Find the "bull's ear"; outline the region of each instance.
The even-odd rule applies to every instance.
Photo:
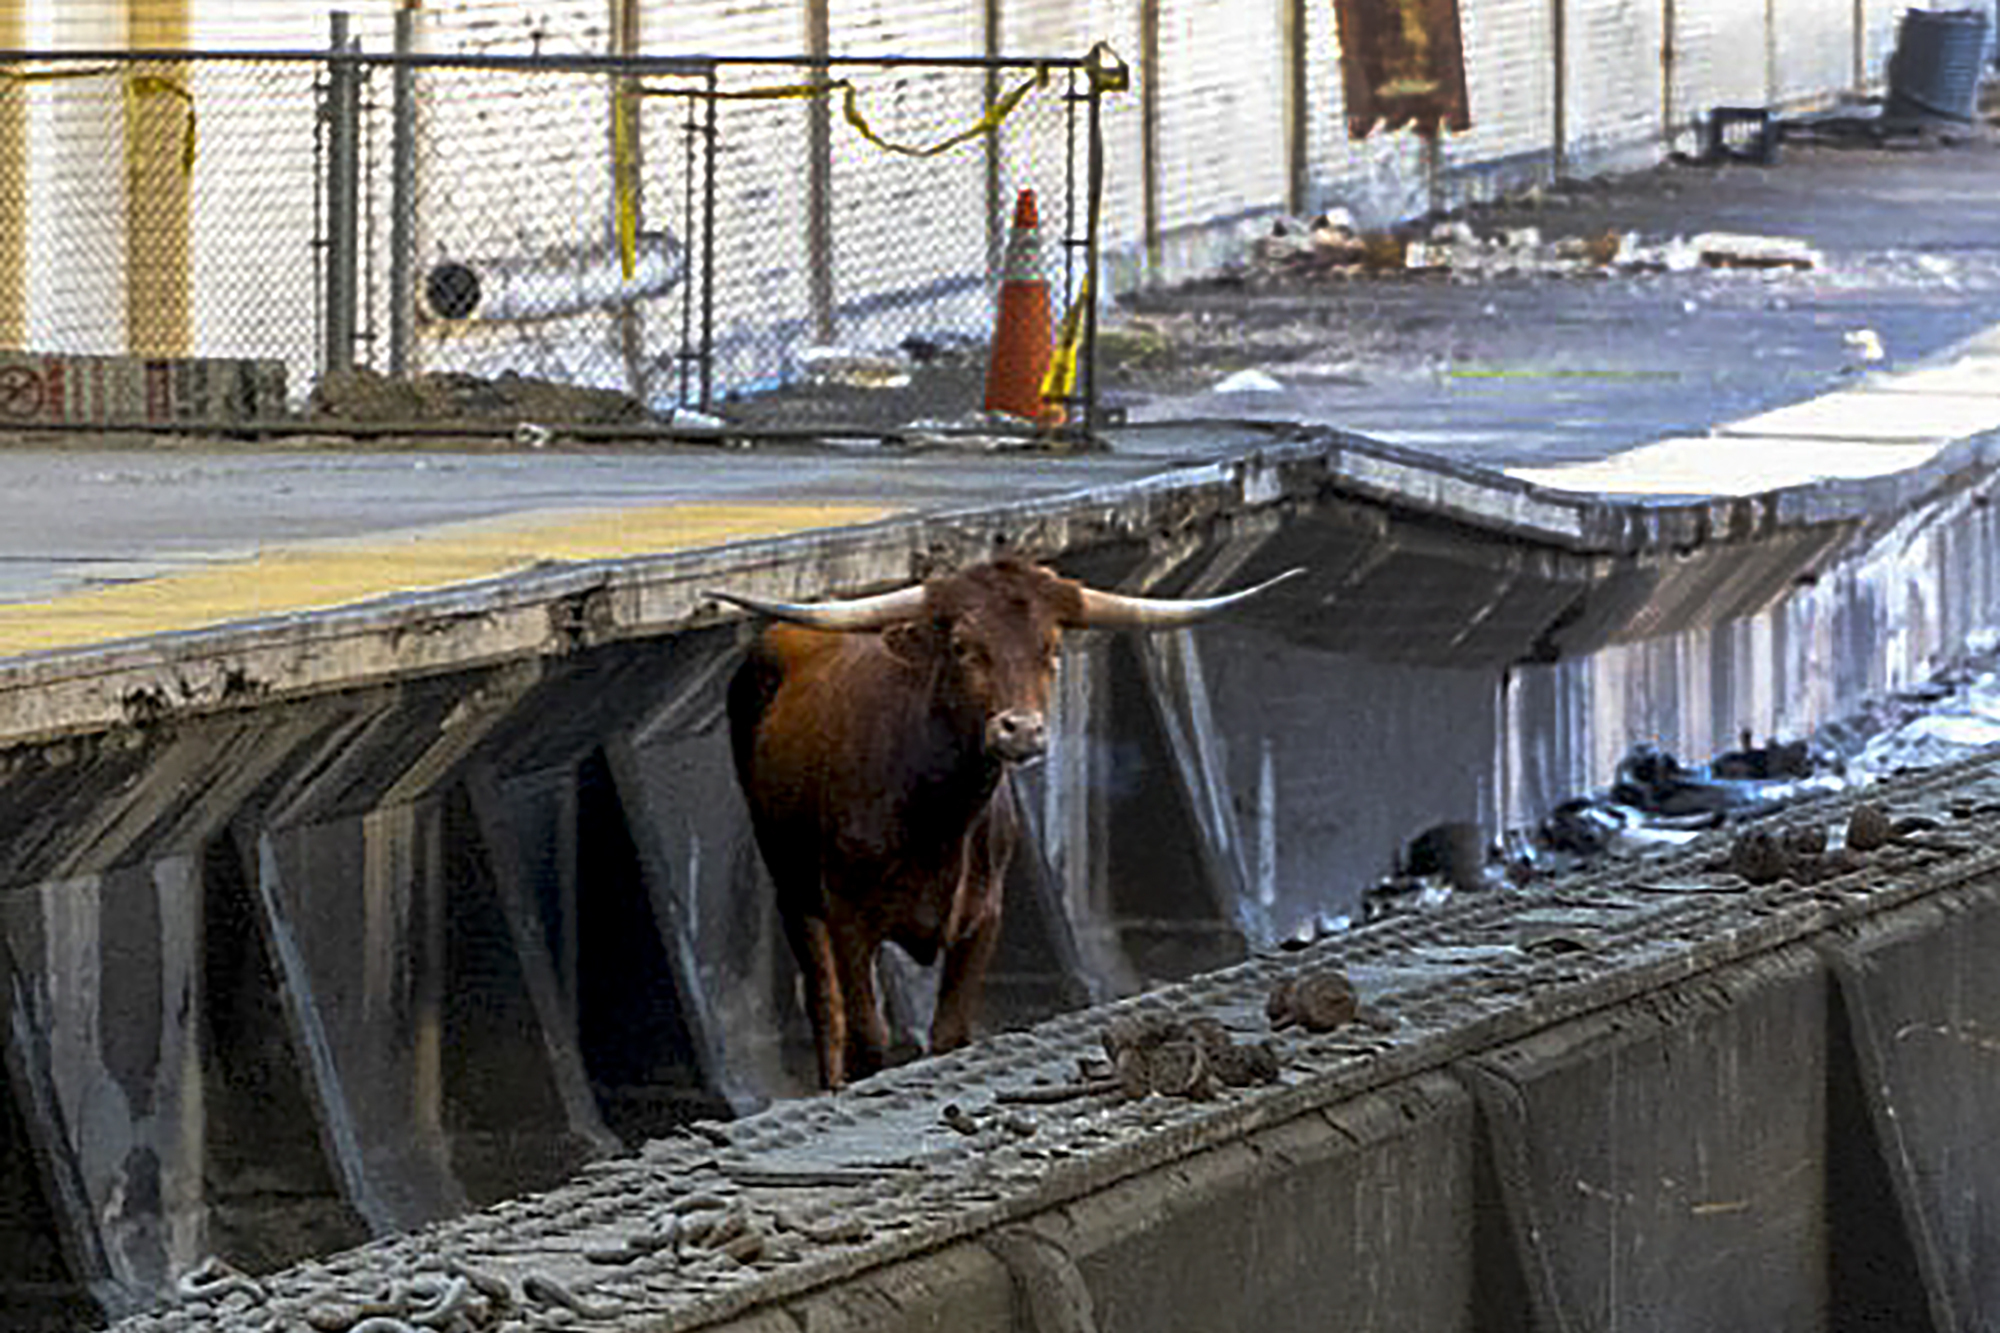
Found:
[[[923,620],[899,621],[883,629],[880,636],[882,644],[890,654],[905,665],[918,666],[930,655],[930,647],[934,638],[934,628]]]

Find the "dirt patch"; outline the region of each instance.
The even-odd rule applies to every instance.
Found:
[[[523,423],[546,427],[571,426],[643,425],[655,419],[635,397],[619,391],[563,384],[509,373],[490,379],[459,373],[434,373],[407,380],[393,379],[366,368],[329,374],[318,384],[307,404],[306,416],[337,422],[371,424],[470,423],[487,422],[510,429]]]

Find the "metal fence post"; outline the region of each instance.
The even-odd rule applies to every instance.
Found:
[[[327,267],[322,374],[353,369],[359,292],[359,194],[360,106],[358,65],[350,58],[355,46],[350,37],[350,14],[338,11],[331,14],[332,57],[329,63],[327,106]]]
[[[830,9],[828,0],[807,0],[806,11],[808,54],[812,58],[811,83],[819,92],[807,102],[807,237],[811,339],[820,344],[832,343],[837,335],[834,305],[836,300],[833,225],[830,84]]]
[[[1287,211],[1296,216],[1305,214],[1310,208],[1310,125],[1309,84],[1310,32],[1307,0],[1283,0],[1280,18],[1284,68],[1282,109],[1283,121],[1283,143],[1287,166],[1286,175]]]
[[[417,201],[416,123],[416,70],[408,59],[414,54],[416,11],[402,7],[395,13],[394,48],[399,59],[393,77],[392,178],[389,291],[389,374],[400,379],[410,374],[414,316]]]
[[[1082,286],[1083,296],[1081,366],[1083,409],[1083,438],[1090,439],[1097,428],[1097,309],[1102,290],[1099,284],[1100,228],[1104,171],[1104,146],[1102,128],[1103,82],[1094,66],[1086,78],[1089,91],[1087,110],[1086,225],[1085,270]]]

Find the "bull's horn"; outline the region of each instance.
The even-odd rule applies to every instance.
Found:
[[[723,591],[706,591],[704,596],[727,602],[772,618],[821,630],[850,632],[874,630],[915,617],[924,606],[925,590],[922,585],[913,585],[895,591],[868,597],[806,604],[769,600]]]
[[[1077,623],[1079,627],[1166,629],[1193,624],[1241,604],[1290,579],[1305,573],[1303,568],[1294,568],[1250,588],[1230,594],[1205,598],[1179,599],[1160,599],[1122,595],[1085,587],[1081,589],[1082,613]]]

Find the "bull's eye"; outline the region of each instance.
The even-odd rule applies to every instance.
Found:
[[[969,663],[975,660],[980,652],[976,641],[964,638],[955,638],[952,642],[952,649],[955,659],[962,663]]]

